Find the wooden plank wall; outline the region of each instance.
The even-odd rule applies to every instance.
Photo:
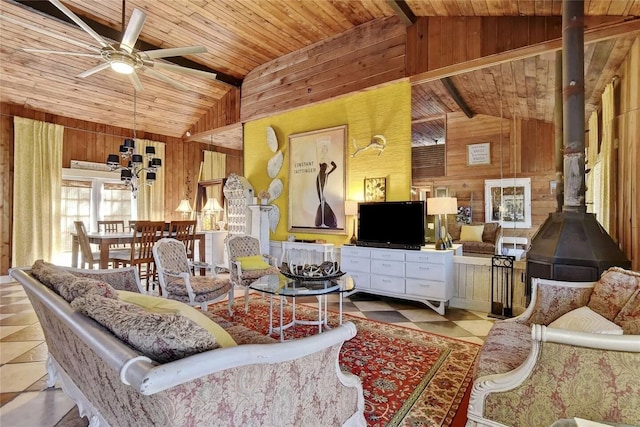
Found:
[[[240,89],[231,88],[218,102],[189,129],[192,135],[240,122]]]
[[[413,187],[448,187],[450,196],[457,197],[459,205],[472,205],[473,222],[485,222],[484,181],[490,179],[531,177],[532,185],[532,229],[504,229],[504,235],[531,238],[537,229],[556,208],[555,195],[550,192],[550,181],[555,178],[554,167],[554,154],[553,125],[544,122],[501,119],[497,117],[478,115],[469,120],[463,113],[451,113],[447,119],[447,140],[446,149],[447,167],[445,176],[413,180]],[[490,142],[491,165],[467,166],[467,146],[474,143]]]
[[[640,68],[640,38],[636,38],[627,58],[622,65],[619,73],[621,77],[616,83],[616,98],[619,103],[616,107],[617,114],[615,128],[618,132],[617,169],[617,209],[614,223],[621,248],[632,261],[632,269],[640,272],[640,174],[637,169],[640,164],[640,76],[637,72]]]
[[[0,249],[0,275],[6,274],[11,264],[11,250],[12,198],[11,193],[13,185],[13,116],[19,116],[57,124],[64,126],[63,161],[62,167],[69,168],[71,160],[78,160],[103,163],[109,153],[117,153],[123,138],[132,136],[132,130],[87,122],[37,111],[15,105],[4,103],[0,105],[2,113],[0,135],[2,139],[0,150],[2,157],[0,161],[2,180],[2,205],[0,209],[2,220],[2,233]],[[243,168],[243,152],[236,150],[232,150],[196,142],[185,143],[182,139],[137,131],[137,137],[165,143],[165,160],[163,166],[165,173],[165,216],[167,220],[180,219],[180,215],[174,211],[181,199],[185,197],[187,176],[191,177],[191,200],[194,205],[200,163],[204,158],[203,150],[209,150],[227,153],[227,174],[234,172],[242,174]]]
[[[405,27],[396,16],[364,24],[342,34],[333,39],[315,44],[279,58],[257,67],[245,77],[242,88],[241,120],[245,122],[333,98],[405,77],[405,46],[406,32]]]

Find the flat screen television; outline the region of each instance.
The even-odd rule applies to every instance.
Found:
[[[400,201],[396,202],[372,202],[358,203],[358,228],[357,245],[361,246],[419,250],[425,243],[425,208],[424,201]]]

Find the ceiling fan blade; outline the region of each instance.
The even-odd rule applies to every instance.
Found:
[[[175,88],[184,91],[189,91],[190,89],[186,86],[165,75],[150,68],[145,68],[144,72],[151,74],[149,75],[165,82],[169,84]]]
[[[101,36],[75,14],[65,6],[58,0],[49,0],[51,3],[72,20],[86,32],[90,35],[103,47],[109,46],[109,43]]]
[[[134,87],[136,91],[140,92],[144,90],[143,86],[137,74],[136,73],[132,73],[128,75],[130,81]]]
[[[66,35],[59,34],[31,24],[29,23],[17,20],[4,15],[0,15],[0,19],[19,25],[27,29],[67,43],[96,52],[96,53],[100,53],[100,49],[96,47],[89,44],[71,39]]]
[[[80,77],[82,78],[87,77],[100,71],[101,71],[110,67],[110,63],[106,62],[102,63],[97,66],[83,72],[77,75],[76,77]]]
[[[146,14],[138,9],[134,9],[122,39],[120,46],[129,53],[132,53],[143,26],[146,19]]]
[[[53,54],[64,55],[77,56],[97,58],[102,58],[102,56],[98,54],[88,53],[75,52],[63,51],[58,51],[42,49],[24,48],[22,50],[27,52],[34,53],[40,53]]]
[[[190,47],[171,48],[152,50],[148,51],[140,52],[141,54],[145,54],[149,59],[160,58],[182,56],[191,54],[206,53],[207,51],[206,46],[188,46]]]
[[[166,63],[162,62],[153,62],[149,65],[145,60],[145,65],[156,68],[183,73],[192,74],[202,77],[210,78],[215,79],[217,74],[199,70]]]

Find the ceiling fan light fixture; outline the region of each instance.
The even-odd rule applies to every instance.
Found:
[[[135,69],[135,63],[134,59],[126,55],[119,52],[113,52],[111,55],[111,60],[110,65],[113,71],[118,73],[127,75],[133,73]]]

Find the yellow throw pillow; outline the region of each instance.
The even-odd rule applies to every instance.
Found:
[[[469,225],[462,225],[460,235],[460,241],[473,242],[483,242],[482,237],[484,226],[482,225],[473,226]]]
[[[214,336],[219,346],[223,348],[237,345],[231,336],[220,326],[198,310],[182,302],[133,292],[117,290],[117,293],[120,300],[140,306],[151,312],[164,313],[171,312],[178,313],[194,322],[205,329]]]
[[[237,260],[241,265],[242,270],[246,271],[261,270],[271,267],[271,265],[264,261],[263,256],[259,255],[239,257],[238,256]]]

